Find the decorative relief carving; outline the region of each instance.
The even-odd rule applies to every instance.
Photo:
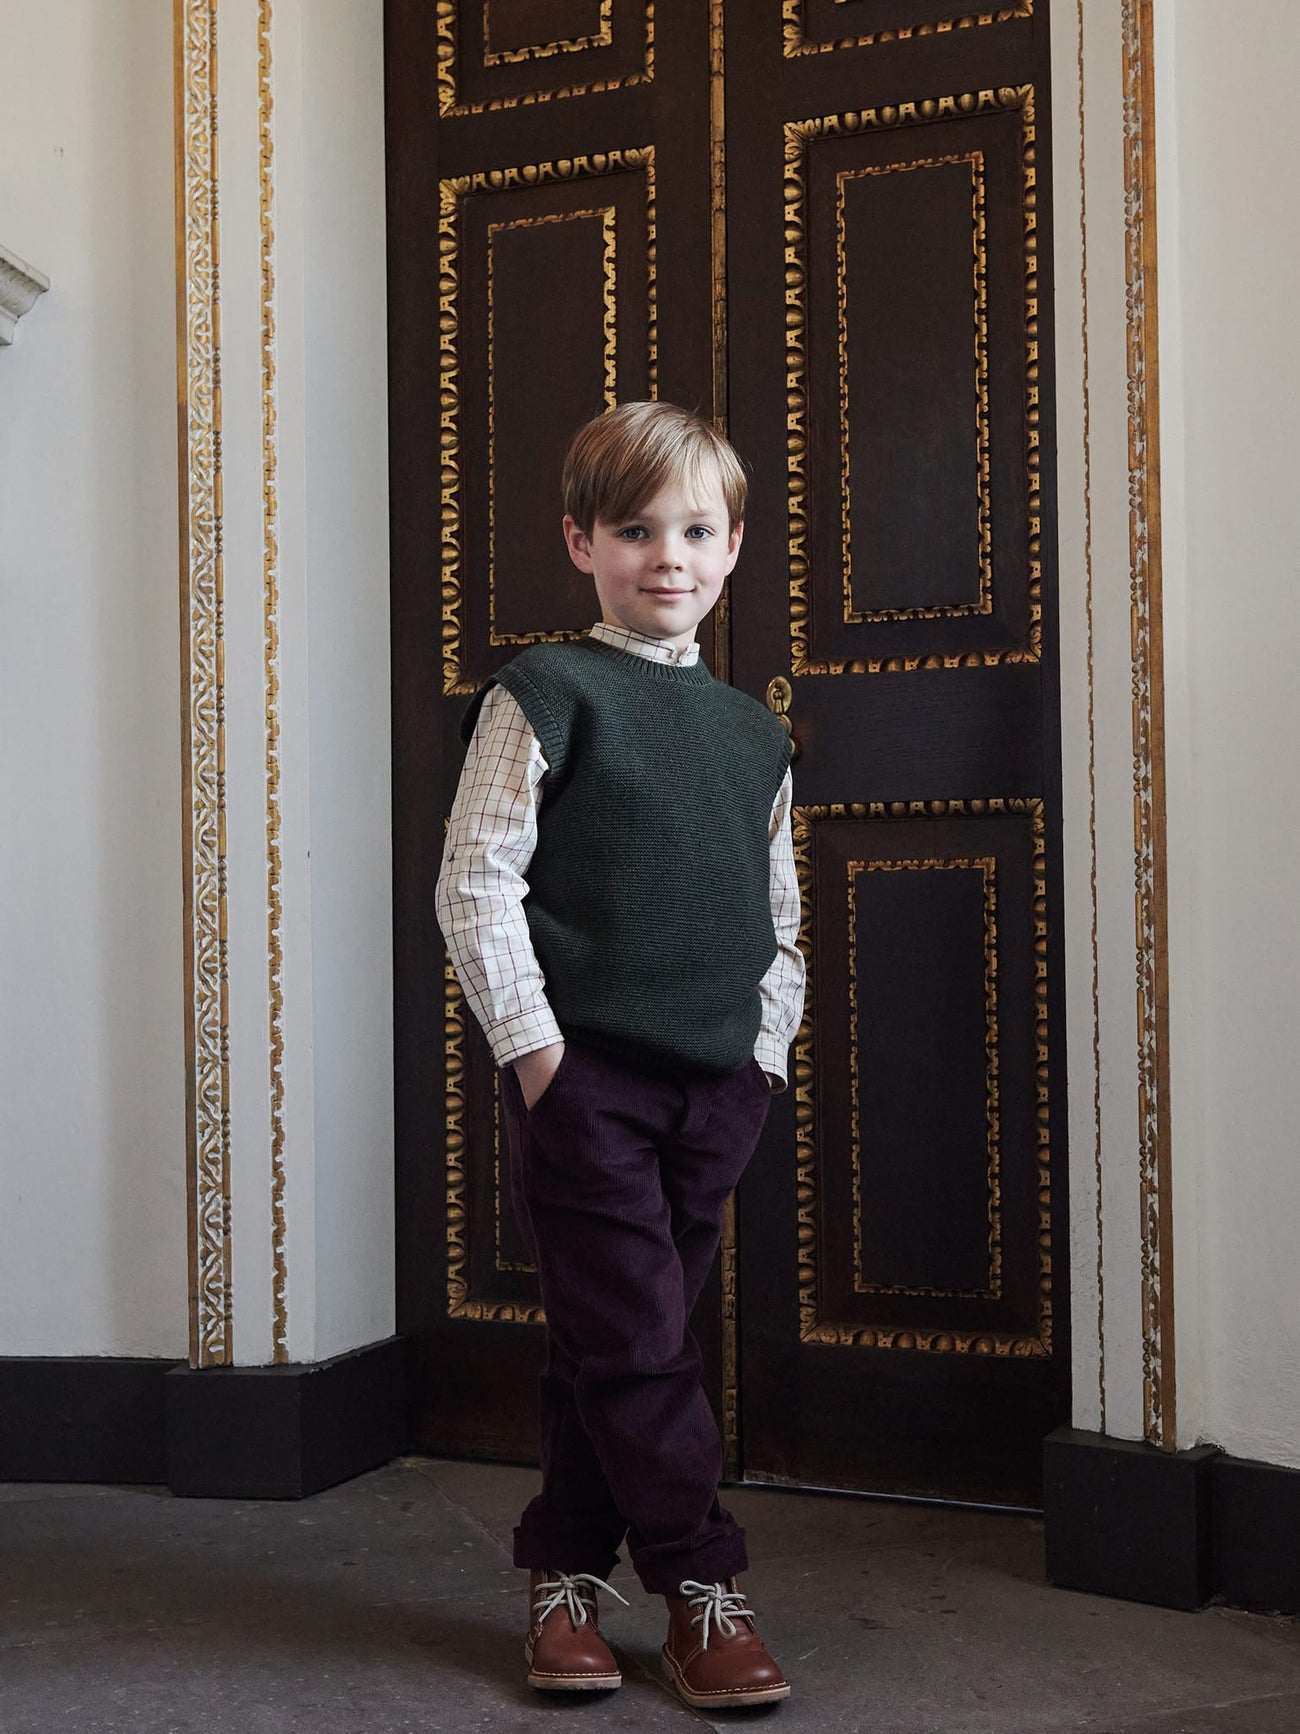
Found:
[[[652,145],[448,178],[440,182],[439,258],[440,366],[440,444],[443,688],[445,696],[471,695],[477,688],[464,666],[461,491],[460,374],[460,261],[463,206],[467,197],[627,172],[642,173],[646,190],[646,233],[648,396],[657,394],[657,298],[655,157]],[[616,285],[613,218],[605,218],[602,286],[606,402],[611,398],[611,358],[616,358]],[[564,635],[539,633],[531,635],[494,635],[494,642],[536,642]],[[495,577],[489,569],[489,606],[495,619]],[[554,213],[554,220],[562,220],[568,213]]]
[[[449,1318],[516,1323],[541,1323],[545,1316],[541,1306],[471,1298],[470,1271],[466,1119],[467,1111],[465,1052],[467,1017],[464,995],[449,956],[445,956],[444,971],[445,1060],[445,1096],[447,1313]],[[500,1268],[499,1218],[497,1228],[498,1262]],[[496,1192],[500,1199],[499,1176]]]
[[[797,1248],[801,1339],[825,1345],[1035,1358],[1049,1357],[1052,1346],[1051,1260],[1051,1187],[1048,1100],[1045,825],[1042,802],[1035,798],[994,798],[985,800],[864,803],[794,806],[792,830],[802,909],[800,944],[806,967],[804,1019],[795,1039],[797,1204]],[[1033,1333],[948,1329],[933,1326],[879,1327],[839,1323],[823,1318],[819,1272],[819,1167],[814,1096],[816,1037],[813,934],[815,895],[812,854],[816,824],[841,820],[868,821],[996,816],[1025,814],[1031,827],[1032,908],[1034,969],[1035,1091],[1037,1144],[1037,1330]],[[995,1003],[986,996],[986,1041],[995,1039]],[[998,1133],[1000,1115],[989,1120],[990,1152]],[[986,911],[986,958],[992,937]],[[855,1189],[855,1205],[861,1201],[860,1183]]]
[[[836,175],[836,273],[840,431],[843,617],[846,624],[921,618],[947,618],[992,612],[992,511],[990,493],[987,288],[986,203],[983,152],[964,153],[840,171]],[[972,173],[972,270],[974,294],[974,416],[976,427],[976,476],[979,588],[976,603],[856,610],[852,595],[851,486],[849,445],[848,342],[848,297],[844,192],[846,182],[865,177],[913,171],[969,163]]]
[[[436,0],[437,52],[437,96],[440,116],[465,116],[628,87],[652,81],[654,74],[654,9],[652,0],[647,0],[644,15],[644,58],[639,70],[622,76],[466,102],[460,100],[457,60],[457,37],[460,0]],[[598,36],[492,53],[487,49],[487,13],[485,0],[484,11],[484,66],[545,59],[554,55],[607,47],[613,44],[612,23],[606,22],[609,16],[608,0],[602,0],[602,27]]]
[[[232,1357],[229,1156],[229,1088],[226,878],[225,754],[220,432],[219,255],[216,108],[216,0],[176,0],[175,23],[179,69],[176,170],[178,185],[177,279],[181,336],[180,376],[181,576],[183,622],[185,881],[188,1106],[186,1132],[189,1217],[190,1359],[195,1367],[228,1363]]]
[[[520,642],[520,635],[500,634],[496,629],[496,473],[495,258],[495,238],[499,233],[584,219],[597,221],[601,224],[602,278],[603,393],[605,409],[613,409],[617,403],[617,284],[615,207],[611,205],[570,211],[554,212],[488,225],[487,279],[488,535],[488,591],[490,634],[492,644]],[[535,642],[538,635],[526,635],[523,642]]]
[[[1176,1443],[1172,1224],[1169,1119],[1168,957],[1161,542],[1159,479],[1159,412],[1155,155],[1151,0],[1124,0],[1122,12],[1131,605],[1139,1152],[1141,1229],[1144,1438],[1166,1448]]]
[[[908,26],[897,26],[872,32],[822,41],[808,41],[804,27],[805,0],[783,0],[783,53],[786,58],[871,46],[889,42],[946,33],[955,30],[984,26],[1032,16],[1034,0],[1018,0],[1013,6],[969,13],[950,19]]]
[[[269,1069],[271,1148],[273,1363],[288,1361],[285,1234],[283,924],[281,834],[278,516],[277,480],[278,458],[275,307],[274,160],[271,17],[271,0],[258,0],[258,91],[261,357],[264,644],[268,979],[270,1056]]]
[[[40,295],[48,291],[50,284],[49,278],[0,245],[0,347],[13,344],[17,321],[29,310]]]
[[[794,674],[872,673],[1038,661],[1041,654],[1041,494],[1039,429],[1036,176],[1034,90],[1030,85],[987,90],[785,123],[785,266],[788,512],[789,535],[791,667]],[[912,126],[1000,111],[1019,111],[1021,120],[1025,293],[1025,404],[1029,622],[1024,645],[1007,649],[816,661],[812,653],[808,547],[807,474],[808,433],[806,167],[810,141]],[[916,610],[917,615],[957,613],[956,609]],[[986,370],[981,412],[988,396]]]
[[[999,1035],[997,1011],[997,957],[996,862],[991,856],[974,859],[853,860],[848,863],[847,898],[849,913],[849,1020],[851,1029],[859,1028],[858,1009],[857,930],[856,894],[858,875],[866,871],[968,870],[981,873],[984,927],[985,985],[985,1020],[988,1230],[988,1276],[985,1285],[976,1289],[872,1283],[865,1277],[862,1242],[863,1200],[862,1162],[863,1130],[860,1101],[858,1043],[850,1045],[850,1100],[854,1286],[856,1293],[944,1296],[997,1299],[1002,1295],[1001,1179],[999,1096]]]
[[[527,45],[508,49],[492,50],[491,45],[491,0],[483,0],[482,13],[483,35],[483,64],[487,66],[521,63],[529,60],[542,59],[558,54],[580,52],[591,48],[611,46],[613,40],[612,21],[612,0],[599,0],[599,23],[596,31],[584,36],[554,41],[539,45]]]

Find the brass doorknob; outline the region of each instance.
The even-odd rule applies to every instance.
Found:
[[[789,714],[793,698],[793,690],[790,682],[785,676],[777,675],[770,681],[766,690],[766,702],[792,739],[792,759],[797,757],[800,749],[798,741],[794,738],[792,720]]]

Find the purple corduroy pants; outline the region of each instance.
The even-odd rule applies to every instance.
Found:
[[[744,1531],[717,1501],[722,1455],[718,1428],[700,1379],[700,1352],[687,1323],[717,1249],[723,1208],[756,1146],[770,1106],[771,1086],[756,1058],[723,1076],[658,1076],[594,1047],[567,1039],[558,1070],[530,1111],[511,1063],[498,1072],[516,1214],[535,1259],[546,1318],[546,1363],[540,1393],[542,1492],[527,1506],[515,1531],[515,1565],[609,1576],[625,1536],[633,1567],[648,1592],[676,1594],[682,1580],[721,1581],[746,1568]]]

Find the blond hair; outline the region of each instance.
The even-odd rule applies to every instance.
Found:
[[[744,518],[748,485],[739,457],[724,437],[705,418],[665,401],[626,401],[585,423],[573,437],[561,470],[564,508],[584,534],[591,535],[596,519],[608,524],[623,522],[637,514],[668,483],[679,483],[699,502],[716,483],[726,505],[730,531]]]

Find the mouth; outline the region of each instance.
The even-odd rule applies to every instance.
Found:
[[[673,600],[689,594],[689,590],[683,589],[678,590],[660,589],[653,589],[642,592],[660,600]]]

